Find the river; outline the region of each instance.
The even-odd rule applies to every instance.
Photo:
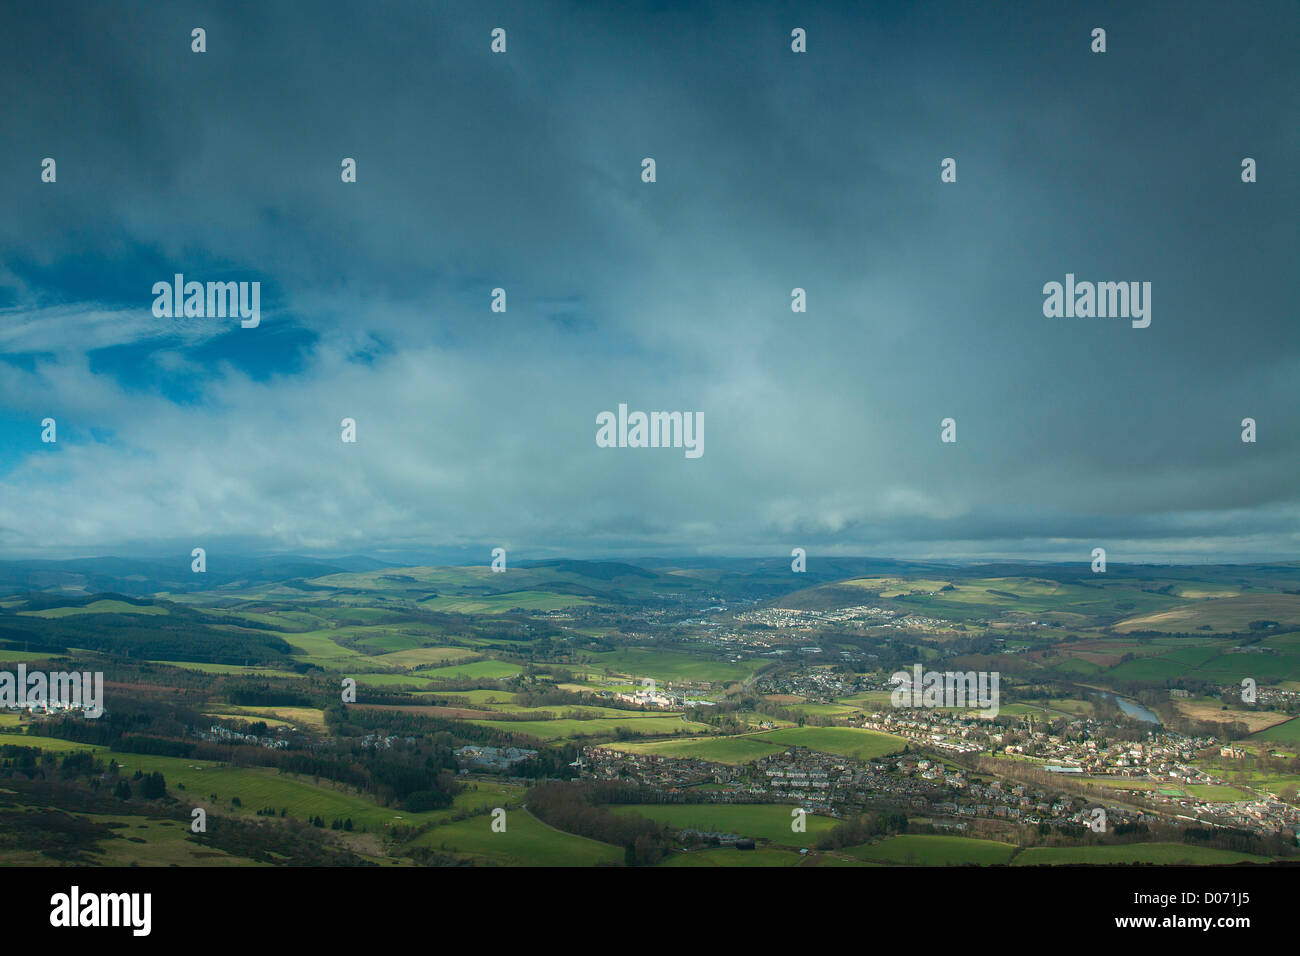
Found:
[[[1140,721],[1160,725],[1161,721],[1156,713],[1135,701],[1106,692],[1100,692],[1103,696],[1115,699],[1119,707],[1125,714]]]

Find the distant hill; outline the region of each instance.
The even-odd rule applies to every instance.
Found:
[[[522,562],[518,566],[536,569],[547,569],[574,574],[603,581],[611,581],[619,577],[655,578],[656,574],[641,567],[629,564],[614,562],[594,562],[575,560],[544,560],[546,561]]]
[[[95,593],[112,592],[125,595],[143,596],[165,591],[181,593],[215,588],[234,583],[266,583],[348,572],[366,572],[394,566],[365,556],[324,560],[292,555],[267,557],[228,556],[209,551],[206,572],[198,575],[191,570],[191,559],[188,553],[179,554],[172,560],[107,557],[63,560],[0,561],[0,594],[33,591],[50,591]]]

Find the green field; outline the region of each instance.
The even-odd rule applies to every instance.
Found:
[[[34,747],[53,753],[69,753],[81,750],[89,750],[101,754],[107,754],[106,748],[98,746],[74,742],[63,739],[34,735],[5,732],[0,734],[0,744],[4,744],[29,747]]]
[[[708,804],[642,804],[609,806],[610,811],[619,814],[635,814],[667,824],[677,829],[690,829],[713,832],[731,833],[766,841],[776,845],[800,848],[815,846],[819,836],[831,830],[839,821],[833,818],[809,814],[805,816],[806,833],[792,832],[792,806],[781,804]]]
[[[135,816],[109,816],[93,814],[83,814],[87,819],[102,823],[116,823],[124,825],[115,831],[120,839],[108,840],[101,844],[102,852],[95,855],[96,865],[105,866],[261,866],[268,865],[201,844],[192,839],[188,826],[183,822]]]
[[[432,682],[425,677],[409,673],[355,673],[349,672],[349,676],[355,679],[359,687],[368,687],[395,690],[405,689],[411,691],[426,690],[433,686]]]
[[[753,671],[752,665],[712,660],[694,654],[673,650],[630,647],[594,656],[606,673],[626,675],[638,679],[648,677],[660,682],[675,681],[688,681],[721,683],[746,680]]]
[[[733,847],[720,847],[701,850],[674,852],[659,865],[669,867],[782,867],[797,866],[804,862],[804,858],[796,851],[762,847],[751,850],[738,850]]]
[[[831,755],[830,764],[875,760],[908,749],[908,740],[851,726],[796,726],[804,720],[846,724],[848,715],[890,708],[890,693],[878,689],[823,702],[820,677],[846,678],[839,688],[878,686],[885,660],[1005,672],[1003,717],[1030,716],[1053,734],[1076,718],[1099,714],[1095,690],[1160,694],[1161,709],[1182,706],[1186,717],[1218,722],[1251,720],[1244,745],[1258,755],[1300,749],[1300,718],[1222,705],[1213,688],[1251,675],[1262,687],[1300,684],[1300,566],[1117,568],[1094,578],[1083,561],[1075,568],[998,563],[964,570],[959,565],[843,560],[838,580],[808,586],[791,581],[783,562],[726,568],[655,568],[612,562],[539,561],[496,573],[481,567],[414,567],[318,575],[329,567],[372,567],[370,562],[294,564],[283,575],[215,576],[211,591],[168,594],[165,602],[137,606],[119,598],[152,590],[146,581],[189,588],[190,578],[132,569],[131,586],[0,600],[8,646],[72,647],[71,655],[104,669],[128,720],[137,697],[181,702],[206,720],[283,722],[329,736],[320,707],[234,707],[232,700],[336,701],[339,678],[355,677],[365,694],[336,733],[421,734],[419,756],[346,748],[355,781],[386,794],[450,763],[444,747],[492,741],[545,748],[559,759],[561,743],[595,744],[612,751],[741,766],[799,747]],[[128,753],[24,733],[29,723],[0,714],[0,743],[39,747],[55,755],[90,749],[128,775],[160,771],[180,806],[250,820],[268,808],[296,819],[352,820],[347,837],[367,855],[415,838],[416,846],[490,865],[622,865],[625,850],[549,828],[524,808],[525,790],[480,773],[457,778],[471,786],[444,810],[413,813],[381,805],[362,789],[244,764],[238,747],[201,751],[239,764]],[[1260,857],[1173,842],[1021,850],[1009,841],[1042,839],[1030,825],[975,824],[987,838],[907,833],[835,852],[814,848],[838,822],[827,815],[807,817],[807,833],[791,831],[791,804],[650,803],[608,806],[608,813],[638,814],[675,828],[734,833],[759,840],[759,850],[672,851],[663,866],[959,866],[1134,862],[1223,864]],[[1217,745],[1195,758],[1219,785],[1099,777],[1085,783],[1213,802],[1252,800],[1252,788],[1289,795],[1300,775],[1281,759],[1221,758]],[[148,817],[121,817],[123,839],[105,841],[99,863],[157,865],[238,862],[187,840],[185,828]],[[664,689],[716,703],[714,723],[684,721],[683,711],[623,710],[598,696],[641,687],[651,677]],[[988,777],[1042,766],[1046,758],[993,754],[967,771]],[[856,610],[741,628],[768,607],[817,612]],[[708,782],[687,791],[690,797],[734,798],[737,784]],[[676,799],[683,784],[674,776],[637,800]],[[1166,704],[1165,690],[1187,677],[1189,689],[1210,695]],[[183,743],[192,731],[177,722],[150,725]],[[488,810],[509,810],[506,834],[492,833]],[[0,649],[0,661],[41,660],[46,654]],[[45,773],[96,780],[72,764]],[[824,653],[806,656],[797,646],[814,640]],[[863,605],[895,615],[892,629]],[[899,625],[904,614],[937,619]],[[754,640],[721,644],[743,630]],[[199,663],[151,659],[198,656]]]
[[[456,664],[419,671],[420,677],[436,681],[440,679],[475,678],[500,679],[513,677],[521,671],[520,666],[496,660],[483,660],[462,664]]]
[[[1267,863],[1269,858],[1233,851],[1168,843],[1150,843],[1116,846],[1066,847],[1035,847],[1024,850],[1013,861],[1013,865],[1108,864],[1130,864],[1143,863],[1173,865],[1219,865],[1239,863]]]
[[[800,702],[792,704],[784,705],[786,709],[808,716],[845,717],[864,711],[862,707],[837,703],[833,704]]]
[[[1270,620],[1278,622],[1283,630],[1293,630],[1300,627],[1300,595],[1277,593],[1253,593],[1241,595],[1220,597],[1177,606],[1155,613],[1130,618],[1116,625],[1117,631],[1145,630],[1175,632],[1193,632],[1205,625],[1215,632],[1247,632],[1252,620]]]
[[[111,835],[96,842],[94,850],[87,846],[81,848],[87,852],[91,865],[114,867],[212,866],[221,867],[264,866],[265,864],[199,843],[192,837],[186,822],[141,815],[117,815],[86,813],[71,814],[85,821],[111,827]],[[0,866],[67,866],[66,861],[38,850],[0,850]]]
[[[65,654],[31,652],[16,650],[6,647],[0,647],[0,664],[19,663],[47,660],[60,660],[66,658]]]
[[[301,678],[302,675],[292,671],[268,667],[210,663],[159,660],[156,663],[201,673],[252,676],[268,676],[286,678]]]
[[[429,665],[440,667],[454,664],[466,657],[475,655],[479,652],[463,647],[416,647],[410,649],[398,650],[371,658],[374,663],[384,666],[406,668]]]
[[[326,631],[297,633],[285,633],[278,635],[305,656],[308,661],[323,666],[337,665],[351,661],[361,656],[355,649],[342,647],[332,639],[332,632]]]
[[[499,865],[530,866],[588,866],[621,864],[625,855],[622,848],[560,831],[538,820],[525,810],[521,808],[507,811],[505,832],[493,832],[491,828],[492,816],[487,814],[435,827],[420,835],[412,844],[456,855],[485,859]]]
[[[901,737],[864,729],[843,727],[794,727],[754,735],[752,739],[766,741],[785,747],[804,747],[821,752],[865,761],[900,751],[906,746],[906,741]]]
[[[549,720],[508,720],[472,719],[467,722],[512,733],[529,735],[545,741],[551,741],[589,737],[613,736],[620,731],[647,736],[664,736],[680,733],[684,735],[696,734],[708,729],[707,725],[682,720],[679,715],[631,714],[627,716],[599,718],[584,720],[560,718]]]
[[[996,841],[955,836],[937,835],[905,834],[886,838],[878,842],[851,848],[844,852],[856,858],[888,864],[941,866],[970,864],[989,865],[1009,863],[1018,848],[1014,845]]]
[[[517,591],[474,597],[440,597],[423,603],[427,609],[465,614],[501,614],[519,608],[530,611],[543,611],[560,610],[570,607],[592,604],[589,598],[539,591]]]
[[[108,613],[142,615],[168,615],[168,608],[148,605],[138,606],[121,601],[105,599],[91,602],[83,606],[49,608],[37,611],[17,611],[18,616],[28,616],[46,618],[59,618],[87,614],[97,614]]]
[[[1253,741],[1264,741],[1288,744],[1300,744],[1300,718],[1294,718],[1290,720],[1276,725],[1253,735],[1248,740]]]
[[[628,752],[643,753],[674,758],[689,758],[730,765],[742,765],[773,754],[782,752],[783,747],[758,739],[751,735],[723,737],[689,738],[680,740],[609,744],[608,748]]]
[[[116,759],[127,775],[137,770],[163,773],[171,796],[221,814],[253,817],[260,808],[287,809],[290,816],[304,821],[319,815],[327,821],[352,818],[356,827],[378,832],[390,824],[416,825],[447,819],[460,809],[480,809],[486,804],[511,806],[522,800],[522,788],[494,782],[480,784],[478,790],[467,790],[457,795],[451,808],[412,814],[399,808],[384,808],[354,791],[293,775],[281,774],[268,768],[239,767],[187,759],[122,753],[56,739],[0,734],[0,742],[39,747],[57,754],[92,749],[100,760]],[[230,798],[239,797],[242,807],[234,807]]]
[[[326,729],[323,710],[316,708],[284,706],[251,705],[242,707],[224,708],[220,713],[251,721],[268,718],[282,721],[297,727],[304,727],[323,734]]]
[[[1253,800],[1257,799],[1256,795],[1233,787],[1214,785],[1189,785],[1185,789],[1193,797],[1200,800],[1215,802],[1232,802]]]

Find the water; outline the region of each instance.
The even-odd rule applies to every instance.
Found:
[[[1160,718],[1154,712],[1135,701],[1114,695],[1108,692],[1101,692],[1103,696],[1115,699],[1120,709],[1127,715],[1140,721],[1160,725]]]

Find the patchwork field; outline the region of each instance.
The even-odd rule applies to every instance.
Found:
[[[1174,700],[1173,705],[1180,714],[1197,720],[1221,722],[1238,722],[1245,723],[1253,734],[1279,724],[1284,723],[1290,719],[1287,715],[1268,711],[1256,711],[1226,706],[1216,698],[1185,698]]]
[[[1252,735],[1249,739],[1253,741],[1263,741],[1294,745],[1300,744],[1300,717],[1284,721]]]
[[[1204,626],[1215,632],[1247,632],[1252,621],[1269,620],[1277,622],[1283,631],[1300,628],[1300,595],[1269,593],[1226,596],[1170,608],[1159,612],[1132,617],[1116,624],[1115,629],[1121,632],[1148,630],[1172,632],[1193,632]]]
[[[1187,679],[1206,693],[1250,675],[1262,686],[1300,687],[1300,625],[1298,568],[1124,571],[1094,577],[1083,567],[989,565],[976,570],[931,564],[913,574],[862,567],[794,591],[785,566],[755,576],[724,570],[555,561],[493,573],[486,568],[390,568],[312,576],[310,565],[284,580],[226,581],[208,591],[123,600],[133,589],[95,595],[26,594],[0,600],[1,662],[49,658],[19,646],[20,640],[122,668],[111,693],[135,693],[144,724],[168,693],[205,719],[261,720],[329,737],[323,714],[342,676],[358,680],[363,703],[349,706],[345,734],[391,728],[397,737],[413,733],[409,751],[350,751],[349,761],[326,771],[369,786],[346,786],[244,763],[232,744],[229,763],[144,755],[23,734],[16,714],[0,715],[0,742],[37,746],[57,756],[88,749],[132,772],[163,772],[173,798],[245,819],[267,810],[296,819],[352,820],[350,839],[372,848],[392,834],[439,853],[499,865],[622,865],[625,849],[562,833],[526,813],[523,789],[490,783],[477,769],[449,809],[412,813],[381,805],[365,794],[447,787],[429,768],[458,769],[452,751],[466,744],[539,747],[545,755],[519,772],[569,763],[574,745],[740,766],[799,747],[857,761],[875,760],[910,747],[902,737],[846,726],[797,726],[800,720],[830,723],[892,707],[889,691],[872,690],[901,660],[1004,673],[1002,717],[1033,716],[1035,728],[1110,714],[1091,694],[1107,689],[1138,699]],[[670,853],[667,866],[979,865],[1087,862],[1228,862],[1248,855],[1169,844],[1018,851],[1012,842],[909,833],[842,851],[818,852],[815,844],[837,821],[810,815],[807,834],[791,832],[790,805],[645,803],[610,811],[643,814],[668,826],[740,834],[768,844],[753,852],[725,848]],[[1300,718],[1242,709],[1206,695],[1172,702],[1185,718],[1246,724],[1250,757],[1234,761],[1211,747],[1197,762],[1219,782],[1212,786],[1162,783],[1155,788],[1177,799],[1222,803],[1253,799],[1257,788],[1291,800],[1300,777],[1286,761],[1300,745]],[[123,818],[130,836],[104,850],[104,862],[168,864],[203,862],[178,829]],[[609,694],[640,689],[647,677],[672,694],[714,702],[705,722],[684,720],[688,708],[631,710],[610,706]],[[295,735],[285,767],[303,768],[322,743]],[[905,623],[885,630],[875,613],[816,614],[877,606]],[[314,706],[233,706],[232,700],[309,700]],[[493,834],[487,812],[500,805],[509,811],[507,833]],[[645,785],[675,793],[682,777],[670,773]],[[1118,789],[1149,789],[1147,781],[1097,779]],[[763,616],[765,609],[788,606],[808,614]],[[1025,763],[995,753],[990,766]],[[733,785],[709,782],[696,790],[724,791]]]

